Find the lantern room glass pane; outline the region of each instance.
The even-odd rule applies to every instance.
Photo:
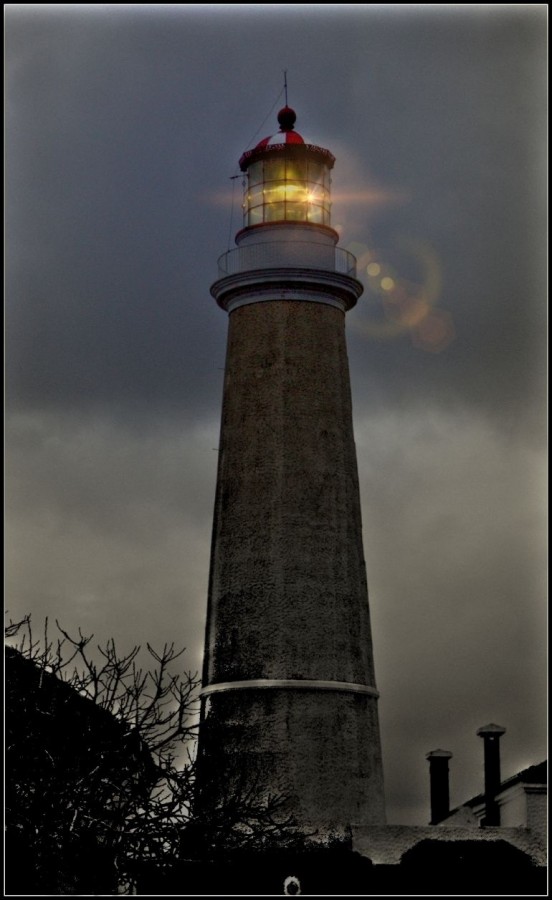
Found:
[[[283,202],[265,203],[264,210],[264,222],[275,221],[281,221],[285,219],[285,203]]]
[[[306,186],[307,197],[310,203],[311,202],[322,204],[329,201],[328,192],[322,183],[318,183],[308,182]]]
[[[266,159],[264,162],[264,181],[285,181],[285,159],[279,157],[274,159]]]
[[[286,204],[285,219],[293,221],[307,221],[307,204],[304,202],[287,202]]]
[[[324,224],[324,211],[322,207],[310,204],[308,206],[307,220],[312,223],[319,224]]]
[[[305,184],[304,182],[291,181],[287,180],[285,186],[285,199],[288,201],[303,202],[307,199],[306,195]]]
[[[305,181],[307,178],[307,162],[303,159],[286,159],[286,179],[293,181]]]
[[[252,189],[250,189],[247,195],[247,207],[253,207],[259,205],[263,203],[263,190],[261,185]]]
[[[249,226],[265,222],[290,221],[330,225],[330,172],[326,165],[299,154],[289,153],[282,150],[282,155],[261,159],[251,164],[248,170],[248,183],[244,195],[244,225]]]
[[[324,177],[325,171],[327,171],[326,167],[322,164],[311,161],[309,161],[308,168],[308,182],[319,182],[324,185]]]
[[[285,182],[273,182],[265,184],[263,191],[263,202],[266,204],[271,204],[284,201],[286,198],[286,187]]]
[[[256,162],[251,164],[248,169],[248,174],[249,186],[251,187],[258,184],[262,184],[263,178],[263,164],[262,160]]]
[[[246,224],[249,226],[260,224],[263,222],[263,206],[259,206],[249,210]]]

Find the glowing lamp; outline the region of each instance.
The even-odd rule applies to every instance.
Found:
[[[244,191],[244,228],[270,223],[290,221],[330,226],[330,172],[336,159],[328,150],[306,142],[294,129],[296,113],[287,105],[278,114],[280,129],[276,135],[265,138],[251,150],[244,153],[240,160],[240,168],[247,176]]]

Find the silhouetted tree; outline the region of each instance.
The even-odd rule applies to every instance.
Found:
[[[154,667],[146,671],[138,665],[139,646],[120,656],[113,640],[91,653],[92,636],[72,636],[56,622],[58,637],[51,641],[46,620],[42,639],[34,638],[29,615],[5,629],[11,645],[6,648],[6,771],[7,879],[11,893],[129,893],[147,869],[161,879],[184,859],[215,859],[234,850],[257,851],[272,846],[296,846],[301,837],[289,818],[282,814],[283,797],[260,798],[253,788],[234,785],[208,812],[194,811],[196,769],[194,760],[198,714],[198,676],[176,666],[183,652],[170,644],[158,652],[146,644]]]
[[[13,847],[24,849],[26,865],[18,865],[17,877],[34,883],[35,889],[55,891],[86,888],[88,863],[92,863],[94,879],[115,890],[131,880],[134,860],[166,861],[169,848],[178,846],[182,828],[189,821],[194,777],[192,752],[196,731],[197,675],[173,670],[182,652],[167,644],[160,653],[146,645],[155,666],[146,672],[136,664],[140,647],[119,656],[113,640],[98,649],[97,659],[90,652],[91,636],[73,637],[56,622],[59,634],[55,642],[49,639],[47,621],[42,642],[34,638],[29,617],[8,626],[7,635],[17,646],[7,648],[6,726],[7,824]]]

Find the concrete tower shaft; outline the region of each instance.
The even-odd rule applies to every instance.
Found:
[[[205,671],[206,683],[261,678],[321,679],[373,685],[374,681],[355,450],[352,431],[351,406],[343,312],[324,304],[289,300],[250,304],[230,314],[213,542],[210,618]]]
[[[280,196],[293,196],[292,220],[273,221],[271,209],[262,208],[263,223],[247,226],[237,237],[238,248],[221,258],[221,276],[211,290],[218,303],[230,313],[212,548],[199,753],[200,789],[211,804],[231,786],[285,796],[287,809],[301,825],[324,836],[344,830],[351,824],[383,824],[384,816],[383,783],[375,685],[345,329],[345,311],[355,303],[363,288],[354,277],[354,259],[336,246],[337,234],[325,223],[308,221],[313,213],[305,200],[303,222],[298,218],[297,143],[287,170],[285,147],[278,158],[285,184],[271,186],[281,216],[287,210]],[[304,172],[309,172],[311,155],[318,166],[322,151],[307,144],[301,158]],[[260,145],[251,155],[256,164],[272,151]],[[286,190],[286,171],[293,171],[294,191]]]

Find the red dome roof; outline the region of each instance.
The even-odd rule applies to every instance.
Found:
[[[285,105],[278,113],[278,121],[280,125],[280,129],[278,133],[272,136],[268,136],[262,140],[255,146],[255,150],[279,144],[304,144],[304,140],[299,134],[294,131],[294,125],[296,118],[295,110]]]
[[[239,165],[242,172],[246,172],[251,163],[263,158],[267,155],[273,156],[280,148],[293,145],[297,147],[303,146],[304,150],[297,152],[315,156],[331,169],[335,161],[334,157],[328,150],[305,142],[302,136],[293,129],[296,118],[295,110],[285,105],[278,113],[278,121],[281,128],[276,134],[266,137],[257,144],[253,149],[245,151],[240,158]]]
[[[260,149],[278,144],[304,144],[304,140],[299,134],[294,131],[280,131],[274,135],[266,137],[256,145],[254,149]]]

